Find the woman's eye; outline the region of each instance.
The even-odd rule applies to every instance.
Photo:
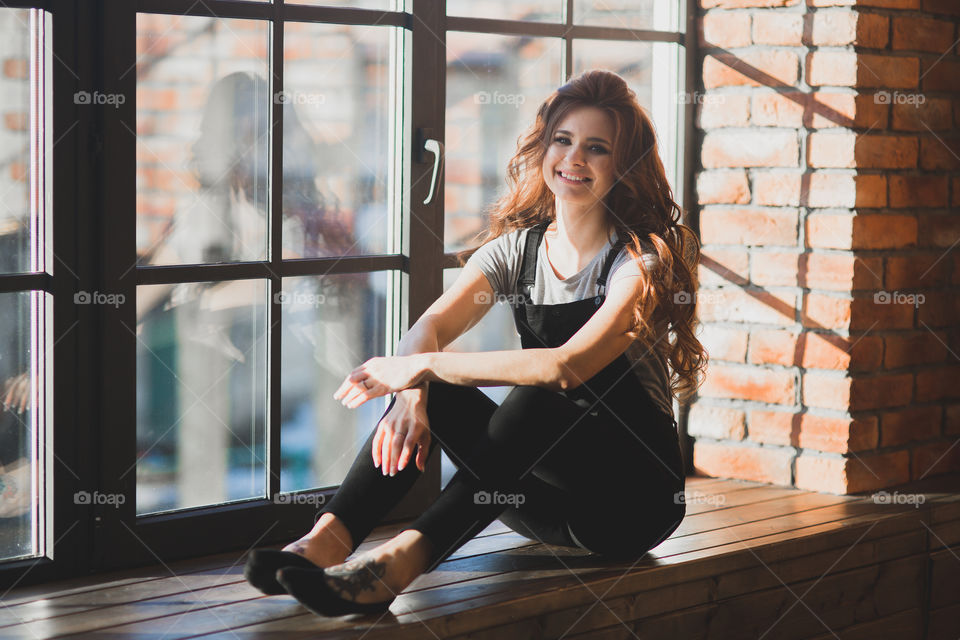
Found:
[[[593,149],[600,153],[607,153],[607,150],[603,147],[599,145],[594,145]]]

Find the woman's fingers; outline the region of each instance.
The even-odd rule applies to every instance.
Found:
[[[382,427],[378,426],[372,445],[372,456],[375,467],[380,467],[381,461],[381,448],[384,435],[384,430]]]

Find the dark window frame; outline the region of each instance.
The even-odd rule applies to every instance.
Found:
[[[53,140],[53,238],[55,253],[53,274],[0,274],[0,291],[43,290],[54,296],[53,459],[46,479],[55,488],[46,501],[51,524],[46,556],[0,562],[0,586],[4,589],[89,573],[282,542],[302,534],[313,523],[315,506],[276,503],[271,499],[279,490],[279,474],[268,473],[268,497],[159,514],[136,516],[136,474],[122,474],[136,458],[136,379],[130,374],[136,358],[135,305],[73,305],[73,293],[84,290],[120,293],[133,302],[137,285],[225,279],[264,278],[270,281],[270,371],[279,373],[280,307],[276,297],[282,277],[395,269],[402,273],[399,327],[408,328],[442,292],[443,269],[458,267],[457,254],[443,251],[443,176],[430,205],[423,205],[433,168],[431,156],[417,163],[412,142],[424,136],[444,140],[447,30],[565,37],[565,78],[572,73],[572,41],[579,38],[669,41],[686,47],[686,87],[696,87],[696,1],[686,0],[687,26],[683,33],[572,25],[573,0],[567,0],[565,25],[446,16],[440,0],[409,0],[412,13],[228,0],[19,0],[6,2],[8,8],[41,8],[53,14]],[[281,260],[280,246],[282,157],[282,109],[273,109],[274,134],[271,138],[271,257],[269,261],[210,265],[128,267],[136,262],[136,141],[136,75],[133,71],[137,12],[271,19],[271,56],[283,51],[283,20],[392,25],[408,30],[402,159],[402,249],[400,254]],[[408,518],[426,507],[440,491],[440,457],[436,456],[413,490],[386,520]],[[685,104],[683,196],[689,224],[697,228],[692,196],[694,104]],[[76,91],[124,94],[128,99],[116,109],[79,108],[72,98]],[[280,402],[269,402],[268,468],[279,471]],[[75,492],[121,493],[129,498],[121,505],[75,505]],[[271,95],[283,89],[283,65],[271,64]],[[270,375],[269,398],[280,398],[280,376]],[[319,492],[331,497],[335,487]]]

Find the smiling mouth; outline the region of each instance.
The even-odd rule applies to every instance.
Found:
[[[567,182],[578,184],[581,184],[592,181],[590,178],[572,176],[572,174],[566,174],[558,169],[555,174]]]

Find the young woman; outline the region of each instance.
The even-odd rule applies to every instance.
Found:
[[[430,571],[497,518],[526,537],[549,544],[574,546],[609,557],[638,558],[672,534],[685,515],[683,469],[671,398],[696,389],[707,357],[694,333],[696,305],[690,304],[699,245],[690,229],[678,223],[680,212],[665,178],[651,122],[620,75],[595,69],[573,79],[547,97],[509,166],[510,192],[494,205],[486,243],[471,253],[456,283],[431,306],[400,341],[399,356],[369,359],[349,374],[334,395],[350,408],[391,392],[396,394],[365,446],[333,499],[325,505],[313,530],[281,551],[254,550],[244,571],[251,584],[270,594],[287,592],[321,615],[383,611],[419,574]],[[343,562],[415,482],[438,442],[459,468],[435,502],[397,536],[347,562]],[[501,295],[511,299],[523,349],[480,353],[442,352],[443,348],[474,325]],[[516,385],[499,407],[476,387]]]

